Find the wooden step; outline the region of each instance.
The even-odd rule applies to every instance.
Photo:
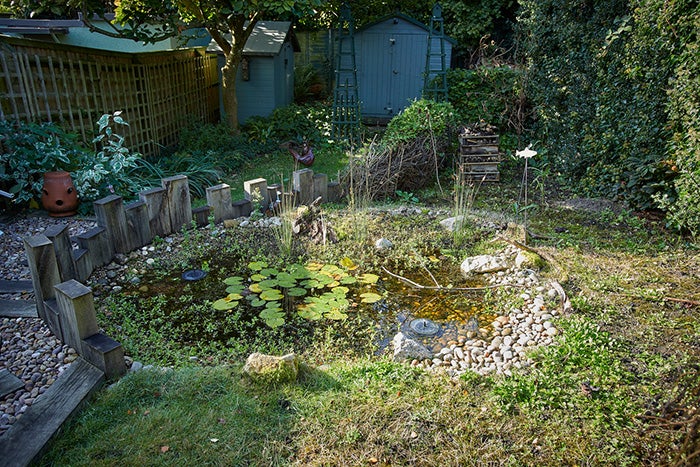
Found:
[[[15,375],[5,368],[0,371],[0,398],[19,389],[24,387],[24,383]]]
[[[77,358],[59,377],[49,388],[10,428],[0,439],[0,465],[7,466],[28,466],[31,462],[39,459],[48,442],[70,417],[77,413],[83,404],[105,381],[104,373],[81,358]]]
[[[38,318],[36,304],[34,301],[26,300],[12,300],[0,299],[0,317],[13,318],[21,317],[24,318]]]
[[[20,293],[33,292],[33,288],[32,281],[30,280],[11,281],[9,280],[0,280],[0,293]]]

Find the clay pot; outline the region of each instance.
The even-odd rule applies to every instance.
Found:
[[[74,187],[70,174],[64,171],[59,171],[55,172],[48,172],[44,174],[44,183],[41,201],[44,208],[48,211],[50,216],[55,217],[62,217],[75,215],[79,203],[77,193]]]

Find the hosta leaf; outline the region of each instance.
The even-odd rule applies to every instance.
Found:
[[[378,294],[370,292],[368,292],[360,295],[362,298],[361,302],[363,303],[367,303],[369,304],[374,303],[382,299],[382,296]]]

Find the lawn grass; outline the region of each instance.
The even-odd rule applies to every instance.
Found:
[[[533,369],[510,377],[482,377],[472,373],[455,380],[364,353],[342,352],[351,339],[329,331],[310,347],[299,351],[315,369],[294,383],[264,388],[254,386],[240,375],[241,361],[215,366],[186,366],[169,370],[150,370],[131,374],[104,391],[59,435],[40,465],[416,465],[435,466],[523,465],[540,466],[585,465],[692,465],[698,460],[700,414],[700,320],[697,304],[700,299],[700,256],[696,243],[622,210],[585,211],[561,208],[553,195],[529,213],[530,229],[539,235],[528,244],[550,255],[566,274],[558,278],[554,267],[547,274],[561,281],[572,303],[573,311],[557,323],[563,332],[554,345],[535,354]],[[338,210],[328,216],[337,220],[341,238],[362,240],[359,246],[341,243],[342,252],[320,249],[311,253],[328,260],[343,254],[366,258],[363,266],[382,261],[371,249],[371,242],[379,232],[398,239],[397,248],[406,257],[443,244],[444,239],[428,228],[425,216],[401,218],[372,217],[359,221],[353,212]],[[474,205],[480,211],[510,215],[518,184],[505,179],[501,183],[480,186]],[[458,257],[497,248],[501,244],[475,230],[467,246],[443,252]],[[431,190],[415,194],[429,208],[451,206],[450,194]],[[277,168],[273,160],[250,168],[251,179]],[[592,395],[581,390],[584,382],[599,389]]]

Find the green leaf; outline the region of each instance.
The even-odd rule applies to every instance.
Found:
[[[217,310],[229,310],[234,308],[238,306],[239,302],[238,301],[234,301],[228,300],[225,298],[224,299],[220,299],[215,301],[213,304],[213,308]]]
[[[260,273],[261,274],[267,277],[273,276],[278,274],[279,272],[277,269],[273,268],[265,268],[261,270]]]
[[[267,277],[261,274],[257,273],[250,276],[251,281],[258,282],[262,281],[263,280]]]
[[[263,261],[256,261],[248,264],[248,268],[254,271],[260,271],[268,266],[268,263]]]
[[[298,287],[292,287],[294,288],[290,288],[287,292],[288,295],[294,297],[300,297],[306,295],[307,293],[306,289]]]
[[[282,293],[279,290],[275,289],[268,289],[270,290],[265,290],[261,292],[260,297],[260,299],[268,301],[273,301],[282,299],[283,297]]]
[[[245,289],[245,285],[239,284],[241,285],[232,285],[228,287],[225,289],[227,293],[232,294],[239,294]]]
[[[376,274],[366,273],[361,275],[357,278],[364,284],[376,284],[379,278]]]
[[[370,292],[368,292],[360,295],[362,298],[361,302],[371,304],[377,302],[382,299],[382,296],[378,294]]]
[[[254,307],[259,307],[263,306],[267,303],[269,303],[259,298],[255,298],[251,301],[250,305]]]

